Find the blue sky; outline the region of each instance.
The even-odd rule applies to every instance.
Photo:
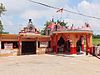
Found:
[[[27,25],[28,19],[31,18],[35,27],[40,30],[43,29],[43,26],[45,22],[49,20],[53,17],[56,19],[54,20],[60,19],[61,15],[60,13],[56,13],[57,10],[52,9],[36,4],[30,2],[26,0],[0,0],[0,3],[2,3],[6,6],[7,12],[5,12],[5,15],[2,15],[2,18],[4,26],[4,31],[11,32],[9,33],[17,34],[23,27]],[[48,4],[54,6],[61,8],[65,8],[65,9],[73,11],[82,13],[88,15],[93,16],[100,17],[100,10],[99,12],[100,6],[100,0],[33,0],[36,1]],[[100,25],[100,20],[92,19],[85,17],[73,14],[67,12],[63,12],[62,16],[62,20],[64,20],[68,22],[68,25],[75,24],[73,25],[77,27],[83,25],[84,25],[85,21],[86,22],[90,23],[92,30],[93,28],[94,34],[100,34],[100,27],[99,23]]]

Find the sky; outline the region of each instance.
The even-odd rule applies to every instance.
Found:
[[[34,25],[38,30],[42,30],[44,28],[44,24],[47,23],[45,22],[51,20],[53,17],[55,20],[55,21],[59,19],[60,21],[60,19],[62,20],[66,20],[64,21],[69,23],[68,24],[70,27],[73,23],[75,27],[79,27],[83,26],[85,22],[89,23],[92,29],[94,34],[100,34],[100,20],[95,19],[82,16],[74,14],[67,12],[64,11],[61,16],[61,13],[57,13],[56,11],[57,11],[56,9],[52,9],[47,7],[36,4],[33,3],[28,1],[29,0],[0,0],[0,3],[3,3],[5,6],[7,11],[6,11],[4,15],[2,15],[2,20],[4,27],[4,31],[8,32],[12,34],[18,34],[18,33],[23,27],[27,26],[28,20],[28,19],[32,19]],[[91,16],[99,17],[100,19],[100,0],[33,0],[39,2],[40,2],[53,6],[66,9],[72,11],[80,13]]]

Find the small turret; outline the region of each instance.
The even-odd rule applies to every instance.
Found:
[[[32,34],[30,35],[36,34],[34,35],[39,34],[39,31],[36,29],[32,23],[32,19],[29,19],[28,24],[26,27],[24,27],[22,31],[18,33],[22,34],[20,33],[24,34],[22,33],[27,34]]]
[[[32,21],[33,20],[29,19],[29,23],[32,23]]]
[[[32,21],[33,20],[29,19],[28,25],[29,29],[30,27],[34,27],[32,23]]]

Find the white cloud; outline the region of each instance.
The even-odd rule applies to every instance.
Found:
[[[90,16],[100,17],[100,10],[99,12],[100,7],[100,3],[89,3],[89,2],[85,0],[83,1],[79,4],[77,8],[79,8],[77,9],[81,11],[79,12]],[[90,23],[94,31],[94,33],[100,34],[100,28],[99,30],[100,26],[100,20],[93,19],[85,17],[83,17],[83,18],[85,21]],[[82,17],[80,18],[82,19]]]
[[[15,33],[17,32],[18,34],[19,28],[20,30],[19,24],[23,24],[28,22],[27,21],[26,19],[32,18],[34,22],[35,19],[35,22],[41,22],[38,20],[41,20],[41,18],[45,18],[46,19],[42,21],[50,20],[49,19],[53,16],[57,19],[58,17],[60,20],[61,15],[60,13],[56,13],[56,10],[51,9],[44,6],[43,6],[36,4],[30,2],[26,0],[0,0],[0,2],[4,3],[4,4],[6,7],[7,11],[5,15],[5,17],[3,17],[5,22],[5,25],[10,24],[14,24],[10,26],[4,26],[6,27],[5,30],[10,32],[13,33],[13,32]],[[69,0],[36,0],[39,2],[45,3],[53,6],[62,7],[60,8],[64,7],[65,9],[73,11],[82,13],[87,15],[100,17],[100,13],[99,9],[100,7],[100,3],[91,3],[87,1],[89,0],[82,0],[81,3],[78,4],[77,7],[73,8],[69,6],[68,7],[67,1],[71,1]],[[93,31],[94,29],[96,33],[97,32],[99,31],[100,33],[99,27],[100,29],[100,20],[91,19],[89,18],[77,15],[66,12],[64,12],[62,17],[65,17],[62,19],[65,19],[69,21],[71,25],[71,23],[73,23],[77,26],[79,25],[83,25],[85,21],[90,23],[93,29]],[[39,27],[43,27],[43,25],[41,26],[37,26]],[[13,30],[11,30],[9,29],[12,28]],[[46,23],[44,22],[41,24]],[[38,23],[35,24],[38,25]],[[14,28],[15,30],[14,32]]]
[[[42,15],[41,11],[40,14],[38,11],[30,10],[29,11],[25,11],[22,15],[21,17],[27,19],[31,18],[38,19],[43,16],[40,15]]]
[[[5,18],[7,19],[3,19],[4,31],[6,32],[13,33],[11,32],[16,33],[17,30],[19,29],[18,26],[14,25],[12,21],[10,20],[12,19]]]
[[[85,9],[89,9],[91,5],[90,4],[90,3],[84,0],[85,1],[82,1],[79,5],[78,3],[78,7]]]
[[[26,6],[24,5],[28,5],[27,4],[25,0],[1,0],[2,4],[3,2],[6,7],[7,11],[7,12],[9,15],[13,14],[11,15],[19,13],[24,9],[25,9]]]
[[[100,16],[100,11],[98,11],[100,7],[100,3],[90,3],[84,0],[85,1],[83,1],[78,5],[78,9],[81,10],[79,11],[89,15],[94,16]]]
[[[4,3],[4,4],[6,7],[8,13],[12,15],[15,14],[22,13],[20,12],[27,11],[29,9],[35,10],[40,10],[40,9],[44,10],[49,8],[47,8],[42,6],[41,8],[41,5],[36,4],[28,1],[29,0],[0,0],[0,2]],[[51,5],[58,5],[56,3],[60,2],[64,2],[61,0],[37,0],[37,2],[40,2]],[[34,6],[35,6],[35,7],[34,8]],[[38,6],[38,9],[37,8]]]

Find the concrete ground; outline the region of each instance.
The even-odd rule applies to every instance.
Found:
[[[95,58],[97,57],[87,56],[76,56],[72,55],[74,56],[68,55],[70,56],[66,55],[48,55],[44,54],[46,55],[26,55],[22,56],[6,57],[0,57],[0,75],[100,75],[100,59]]]

